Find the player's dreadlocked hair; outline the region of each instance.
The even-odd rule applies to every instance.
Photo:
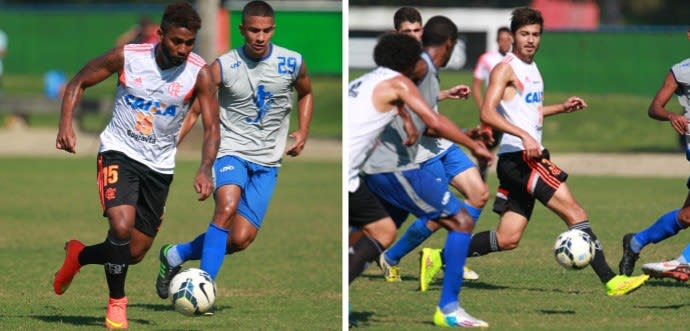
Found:
[[[510,28],[512,33],[515,34],[517,30],[521,27],[526,25],[539,24],[540,26],[540,32],[543,32],[543,26],[544,22],[540,11],[528,7],[516,8],[512,13],[511,24]]]
[[[172,26],[185,28],[191,31],[196,32],[201,29],[201,19],[196,11],[189,3],[182,1],[170,4],[166,8],[161,21],[161,28],[164,32]]]
[[[449,38],[454,42],[458,36],[458,27],[450,19],[444,16],[435,16],[430,18],[424,26],[424,31],[422,37],[422,43],[425,47],[430,46],[439,46],[446,42]]]
[[[243,9],[242,14],[242,22],[244,23],[247,17],[251,16],[268,17],[275,17],[273,9],[269,4],[264,1],[260,1],[252,1],[246,4]]]
[[[387,33],[380,38],[374,49],[374,61],[379,66],[385,67],[403,73],[413,70],[416,63],[420,58],[421,50],[421,46],[417,40],[410,36],[398,33]]]

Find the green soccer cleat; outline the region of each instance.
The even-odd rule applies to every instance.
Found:
[[[169,249],[174,246],[171,244],[167,244],[161,247],[159,256],[160,264],[159,273],[156,280],[156,290],[158,295],[161,299],[165,299],[169,297],[169,289],[170,283],[172,279],[180,270],[182,266],[181,265],[173,267],[168,262],[167,257],[167,253]]]
[[[385,252],[379,256],[379,264],[384,274],[384,278],[386,282],[401,282],[401,278],[399,268],[396,264],[396,266],[391,265],[386,261],[385,256]]]
[[[642,286],[645,282],[650,276],[648,275],[633,276],[617,275],[606,283],[605,288],[608,296],[616,296],[625,295],[630,293]]]
[[[487,328],[490,326],[487,322],[477,319],[467,313],[464,309],[460,308],[452,313],[450,314],[443,314],[441,310],[437,306],[433,319],[434,325],[442,327],[474,328]]]
[[[436,274],[440,271],[443,265],[441,257],[441,249],[423,248],[420,254],[419,262],[420,268],[420,272],[419,277],[420,285],[419,290],[423,292],[427,291]]]

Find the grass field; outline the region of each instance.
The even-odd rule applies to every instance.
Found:
[[[680,318],[689,312],[688,285],[670,280],[649,280],[646,285],[630,295],[621,297],[608,297],[594,272],[589,268],[578,271],[566,271],[555,262],[552,250],[557,235],[565,229],[565,224],[543,206],[538,206],[517,250],[496,253],[468,259],[468,265],[479,273],[481,279],[464,283],[461,305],[471,314],[488,322],[493,330],[676,330],[687,329],[687,323]],[[594,230],[603,244],[609,264],[617,273],[621,250],[621,238],[625,233],[638,231],[648,226],[662,213],[681,205],[687,192],[684,178],[672,179],[571,176],[568,182],[575,196],[588,212]],[[375,264],[350,286],[350,301],[354,318],[359,319],[359,328],[363,330],[433,330],[431,320],[440,295],[441,279],[436,280],[427,293],[418,292],[418,253],[421,247],[408,255],[401,263],[403,283],[385,283]],[[688,233],[682,233],[657,245],[648,246],[642,253],[635,273],[640,273],[640,264],[677,256],[688,241]],[[479,221],[475,232],[494,228],[498,220],[497,215],[486,208]],[[425,243],[424,247],[442,247],[446,234],[438,232]],[[491,188],[497,185],[492,177]]]
[[[576,91],[551,91],[547,80],[545,86],[544,105],[562,102],[572,95],[580,96],[590,105],[586,110],[570,114],[562,114],[544,118],[543,144],[552,151],[565,152],[670,152],[676,150],[677,144],[676,134],[669,124],[650,119],[647,115],[647,109],[660,82],[653,81],[648,95],[613,94],[605,93],[580,93]],[[440,111],[462,127],[474,127],[479,121],[479,113],[474,100],[461,101],[448,100],[439,103]],[[467,71],[441,71],[440,77],[442,88],[448,88],[457,84],[472,85],[471,73]],[[673,97],[669,102],[667,110],[682,109]],[[363,71],[351,71],[349,77],[350,81],[361,75]]]
[[[217,315],[210,318],[190,318],[174,312],[169,302],[158,299],[154,289],[158,250],[164,243],[190,240],[206,228],[213,209],[213,201],[197,202],[192,183],[198,161],[179,161],[167,204],[165,221],[151,251],[141,264],[130,267],[126,289],[129,299],[128,317],[131,330],[341,330],[341,194],[339,162],[319,162],[295,159],[286,161],[282,169],[274,196],[260,234],[249,250],[227,257],[218,278]],[[56,296],[52,290],[52,276],[64,259],[63,244],[67,239],[77,238],[88,244],[102,242],[107,230],[107,221],[101,217],[95,178],[95,158],[46,159],[44,158],[0,158],[0,230],[0,261],[4,271],[0,275],[0,330],[101,330],[108,296],[102,266],[85,266],[63,296]],[[185,266],[199,266],[194,261]]]

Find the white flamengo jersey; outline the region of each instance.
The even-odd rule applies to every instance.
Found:
[[[217,58],[221,68],[221,85],[218,96],[220,105],[221,139],[218,156],[234,155],[251,162],[266,166],[280,166],[287,139],[292,101],[293,88],[299,76],[303,61],[301,54],[271,43],[269,54],[259,60],[248,56],[241,46]]]
[[[347,148],[349,153],[348,172],[348,192],[355,192],[359,185],[359,171],[378,139],[383,130],[393,119],[398,113],[398,108],[393,106],[387,111],[382,112],[377,110],[372,100],[375,87],[381,82],[400,75],[398,72],[384,67],[379,67],[372,71],[351,82],[348,88],[348,102],[346,110],[348,114]]]
[[[183,120],[189,109],[189,102],[192,97],[198,74],[206,63],[203,59],[191,52],[184,64],[161,70],[155,60],[155,44],[131,44],[124,46],[124,62],[123,71],[119,74],[112,119],[100,136],[100,152],[111,150],[118,151],[160,173],[172,174],[175,166],[176,145]]]
[[[517,80],[515,81],[516,89],[516,95],[509,101],[501,100],[496,110],[508,121],[512,124],[524,130],[540,144],[540,148],[543,149],[541,142],[542,138],[543,118],[542,106],[543,94],[543,81],[537,66],[534,61],[528,64],[516,57],[513,53],[508,53],[503,61],[511,66]],[[500,143],[498,154],[525,150],[522,141],[519,137],[506,133],[505,132]]]
[[[488,86],[491,71],[505,56],[498,51],[488,51],[480,56],[480,57],[473,73],[473,77],[483,81],[485,86]],[[478,93],[480,91],[474,91]]]

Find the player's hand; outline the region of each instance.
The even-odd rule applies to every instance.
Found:
[[[480,142],[476,143],[474,148],[472,148],[472,153],[475,158],[481,159],[485,161],[487,165],[491,165],[493,162],[494,157],[492,153],[488,150],[484,144]]]
[[[526,136],[522,138],[523,145],[525,149],[524,152],[527,158],[536,158],[540,157],[542,153],[540,145],[531,137],[531,136],[527,135]]]
[[[564,111],[568,113],[570,112],[577,111],[583,109],[585,109],[587,106],[586,102],[582,99],[576,96],[573,96],[569,98],[563,103]]]
[[[457,85],[452,87],[447,90],[446,91],[446,97],[450,99],[468,99],[471,93],[471,91],[470,87],[460,84],[462,85]]]
[[[295,140],[294,144],[290,147],[286,153],[288,155],[294,157],[299,156],[302,151],[304,148],[306,141],[307,136],[306,134],[301,132],[302,131],[295,131],[288,136],[293,139]]]
[[[60,128],[56,140],[56,148],[59,149],[64,150],[70,153],[76,153],[76,136],[73,128],[69,127],[70,128]]]
[[[213,192],[214,187],[213,182],[211,178],[210,170],[205,170],[200,168],[197,172],[194,181],[194,186],[195,190],[199,195],[198,200],[203,201],[209,197]]]
[[[685,116],[679,114],[673,113],[669,113],[671,114],[667,117],[672,127],[680,134],[687,134],[688,125],[689,121],[688,120]]]

